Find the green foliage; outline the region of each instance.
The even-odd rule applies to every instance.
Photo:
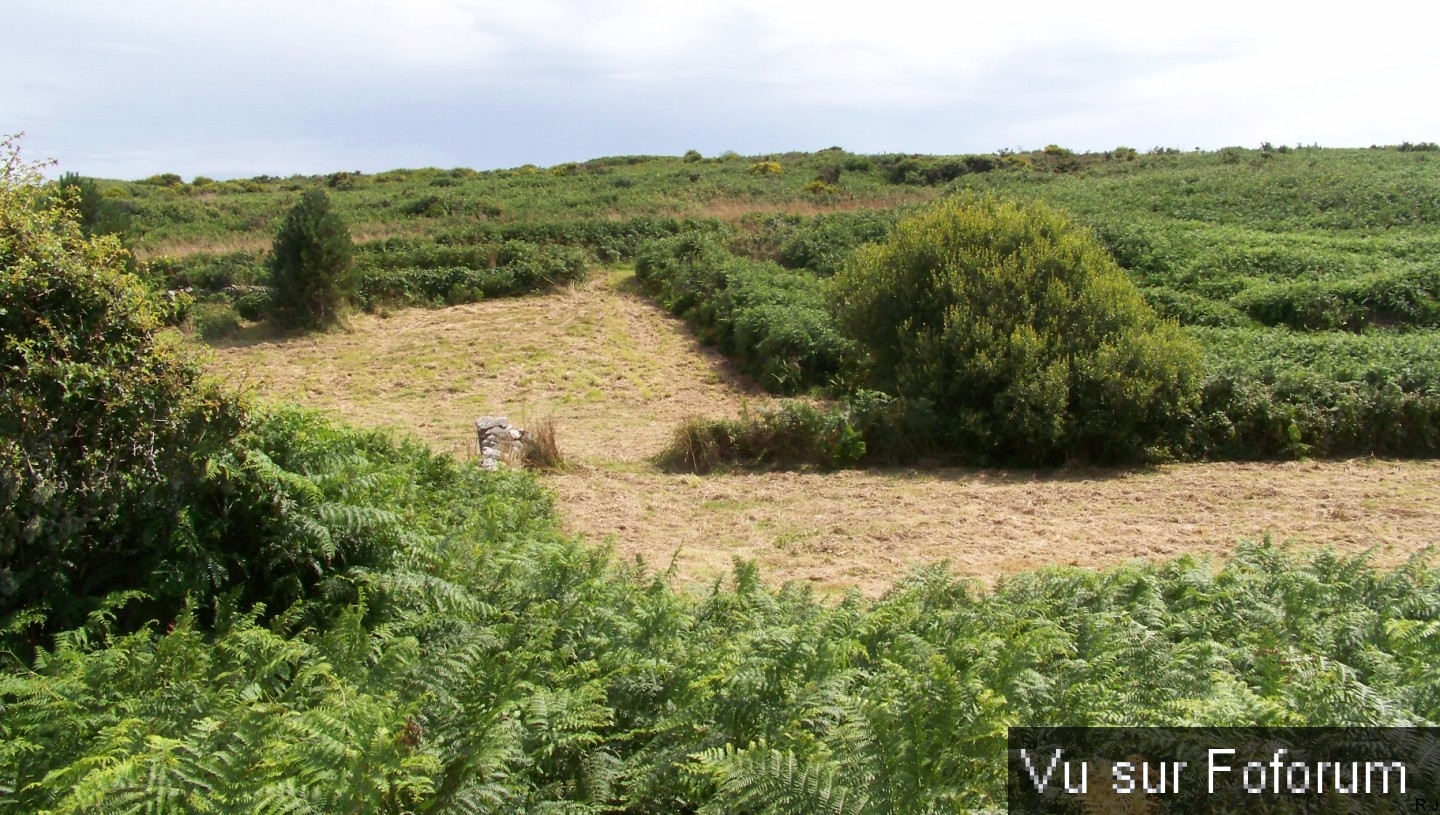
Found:
[[[111,234],[121,235],[127,230],[128,216],[120,203],[105,197],[95,180],[72,173],[64,173],[58,180],[57,187],[61,196],[75,212],[82,231],[88,236]]]
[[[564,246],[582,249],[601,262],[611,262],[633,258],[640,246],[647,241],[691,231],[722,232],[725,228],[717,220],[683,219],[668,217],[638,216],[619,220],[611,218],[587,220],[540,221],[476,225],[436,234],[434,248],[421,250],[417,243],[392,239],[363,247],[363,251],[378,251],[389,254],[399,251],[423,251],[428,259],[415,265],[423,266],[460,265],[452,262],[438,263],[428,260],[429,253],[518,241],[540,245]],[[402,246],[413,246],[411,250],[397,249]]]
[[[1440,450],[1440,339],[1434,332],[1351,334],[1299,334],[1278,330],[1191,329],[1189,333],[1205,348],[1208,373],[1189,444],[1194,455],[1215,458],[1249,458],[1364,455],[1435,456]]]
[[[166,309],[126,272],[123,251],[113,237],[88,238],[61,203],[39,199],[39,172],[21,161],[13,141],[4,142],[5,175],[0,180],[0,434],[0,621],[22,609],[47,608],[53,625],[70,626],[83,619],[108,592],[147,585],[157,570],[185,567],[176,550],[186,545],[188,511],[207,478],[205,464],[237,430],[243,418],[235,400],[201,381],[199,368],[160,336]]]
[[[839,409],[823,410],[803,402],[785,402],[780,407],[743,415],[736,421],[695,419],[682,424],[677,430],[670,446],[658,456],[657,462],[665,469],[705,474],[723,467],[772,468],[792,469],[810,466],[829,469],[853,466],[865,458],[866,448],[863,431],[853,423],[848,411]]]
[[[221,292],[232,287],[247,286],[266,283],[269,274],[263,255],[257,252],[239,251],[219,254],[195,253],[180,257],[161,257],[152,259],[145,264],[142,274],[157,287],[168,290],[197,289],[204,293]]]
[[[353,248],[348,229],[339,215],[332,210],[328,196],[320,188],[306,191],[286,216],[275,239],[269,263],[272,313],[279,324],[286,327],[323,328],[338,321],[353,286],[351,273]]]
[[[580,250],[561,246],[539,246],[521,241],[508,241],[503,244],[453,246],[409,244],[391,241],[361,254],[357,278],[357,302],[368,311],[383,305],[453,305],[489,297],[515,295],[583,280],[587,272],[584,254]]]
[[[878,241],[885,237],[900,215],[894,212],[862,212],[819,215],[801,222],[783,241],[779,248],[776,259],[783,266],[793,269],[806,269],[825,277],[832,276],[841,269],[855,249],[864,244]]]
[[[223,303],[201,303],[194,306],[190,311],[189,317],[197,334],[206,341],[215,341],[224,339],[233,335],[240,329],[240,317],[230,305]]]
[[[692,419],[681,424],[674,433],[671,444],[656,457],[656,462],[666,470],[704,474],[728,468],[759,469],[836,469],[861,465],[911,463],[923,456],[941,452],[934,443],[935,417],[927,404],[902,401],[882,392],[862,390],[846,396],[840,403],[823,408],[804,402],[784,402],[780,406],[753,413],[746,410],[735,420]]]
[[[162,439],[167,478],[200,461],[199,484],[176,495],[176,535],[160,539],[109,526],[103,554],[131,572],[94,586],[94,600],[48,641],[23,636],[48,599],[28,593],[0,637],[0,812],[728,812],[920,813],[999,808],[1004,795],[1006,727],[1075,725],[1433,725],[1440,717],[1440,638],[1435,637],[1440,573],[1421,559],[1391,572],[1322,552],[1302,557],[1268,544],[1241,546],[1222,569],[1191,558],[1098,571],[1056,568],[1014,576],[988,590],[935,567],[918,572],[876,602],[820,602],[801,587],[765,588],[754,565],[736,564],[733,580],[693,594],[562,534],[550,495],[524,471],[490,472],[379,433],[342,429],[312,413],[286,409],[254,416],[235,432],[211,422],[212,439]],[[108,314],[130,351],[87,363],[95,376],[122,380],[150,346],[130,333],[149,300],[103,267],[113,243],[86,240],[65,217],[29,208],[30,189],[5,186],[5,293],[35,276],[73,295],[43,304],[52,326],[87,317],[84,282],[96,277],[135,308]],[[795,402],[759,422],[773,437],[756,448],[843,463],[865,452],[856,434],[896,409],[894,399],[860,393],[842,414]],[[51,372],[79,367],[81,346],[16,333],[6,323],[6,353],[45,352],[26,361],[43,376],[4,380],[24,411],[42,411]],[[136,440],[112,435],[98,457],[76,465],[81,478],[99,478]],[[717,248],[696,237],[667,256],[712,255]],[[28,298],[0,299],[8,316]],[[116,430],[166,426],[142,420]]]
[[[947,183],[966,175],[974,173],[987,173],[1005,166],[1001,156],[980,154],[954,157],[938,157],[911,155],[893,155],[880,157],[879,167],[890,184],[923,185],[933,186]]]
[[[990,197],[951,201],[900,223],[886,242],[859,250],[850,266],[835,279],[835,305],[838,322],[867,357],[870,380],[879,390],[932,404],[948,445],[992,461],[1049,465],[1070,456],[1099,461],[1138,460],[1149,448],[1168,443],[1197,398],[1201,375],[1199,352],[1175,327],[1156,318],[1136,289],[1088,234],[1042,203],[1019,205]]]
[[[773,263],[748,260],[734,256],[705,234],[693,233],[649,243],[636,259],[636,277],[666,308],[690,321],[703,341],[717,345],[774,391],[788,393],[824,384],[838,372],[848,345],[836,330],[825,305],[822,282],[810,274],[787,270]]]
[[[1058,567],[1014,576],[988,590],[933,568],[916,573],[877,602],[820,603],[800,588],[765,589],[752,566],[738,564],[732,584],[688,596],[557,536],[544,510],[527,524],[498,509],[527,503],[523,474],[497,479],[441,463],[424,487],[386,508],[401,513],[415,497],[454,531],[408,547],[408,557],[366,579],[368,600],[343,604],[318,627],[297,626],[298,608],[268,626],[220,601],[208,631],[187,611],[166,631],[113,632],[106,611],[0,679],[0,809],[81,811],[101,805],[159,811],[448,811],[554,809],[579,812],[729,811],[906,813],[997,808],[1004,800],[1006,727],[1114,725],[1432,726],[1440,714],[1434,612],[1440,575],[1422,561],[1389,572],[1326,552],[1301,557],[1267,543],[1242,545],[1222,569],[1192,558],[1094,571]]]

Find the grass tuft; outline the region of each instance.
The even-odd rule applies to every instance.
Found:
[[[546,417],[541,419],[526,431],[527,435],[523,447],[523,466],[546,471],[557,471],[565,468],[565,458],[558,445],[555,420],[551,417]]]

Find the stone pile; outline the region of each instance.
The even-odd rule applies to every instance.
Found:
[[[503,461],[516,462],[524,462],[526,445],[534,442],[529,433],[511,424],[505,416],[485,416],[476,420],[476,429],[482,461],[481,466],[486,469],[498,469]]]

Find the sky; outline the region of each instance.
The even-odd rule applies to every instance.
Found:
[[[54,171],[132,180],[164,172],[225,178],[427,167],[488,169],[643,154],[764,154],[838,146],[857,153],[972,153],[1039,148],[1053,143],[1075,150],[1256,147],[1262,142],[1348,147],[1440,140],[1440,49],[1434,37],[1440,11],[1433,3],[1166,2],[1011,2],[707,0],[0,0],[0,134],[22,133],[26,159],[55,159]]]

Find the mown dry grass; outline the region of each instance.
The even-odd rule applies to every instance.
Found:
[[[682,580],[708,581],[725,574],[734,558],[754,559],[774,581],[802,580],[828,592],[856,587],[873,597],[917,565],[947,559],[956,573],[989,579],[1046,564],[1101,566],[1135,558],[1164,558],[1188,551],[1223,557],[1239,539],[1265,536],[1352,551],[1373,549],[1376,562],[1395,563],[1436,542],[1440,521],[1440,462],[1353,461],[1168,466],[1144,471],[1067,471],[1056,473],[954,470],[739,474],[700,477],[658,473],[645,460],[665,446],[675,425],[688,416],[733,416],[745,402],[758,407],[766,398],[714,353],[697,345],[681,324],[632,292],[632,277],[620,271],[565,292],[430,311],[413,309],[391,317],[357,316],[343,332],[285,341],[246,335],[215,351],[214,369],[264,396],[286,398],[333,411],[353,423],[389,426],[416,434],[438,449],[473,455],[473,419],[501,412],[517,419],[553,417],[567,469],[542,476],[555,491],[568,528],[663,570],[673,559]]]
[[[610,466],[617,462],[637,464],[665,445],[675,424],[689,415],[730,415],[743,397],[762,404],[769,398],[731,371],[722,358],[697,344],[681,325],[630,291],[632,277],[623,271],[548,295],[501,299],[438,310],[408,309],[388,317],[356,315],[343,330],[301,338],[275,339],[251,331],[215,348],[215,370],[261,396],[287,399],[328,410],[358,424],[393,427],[418,435],[437,449],[463,454],[474,452],[473,420],[480,415],[505,414],[513,419],[554,417],[561,452],[575,465]]]

